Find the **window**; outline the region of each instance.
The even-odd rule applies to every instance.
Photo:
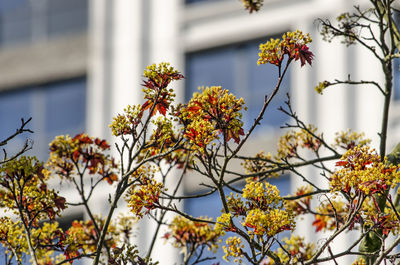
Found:
[[[39,160],[46,160],[48,156],[48,143],[53,140],[55,136],[62,134],[68,134],[73,135],[83,132],[85,128],[86,112],[85,108],[86,104],[86,78],[75,79],[52,83],[45,85],[12,90],[12,91],[0,93],[0,120],[3,124],[0,128],[0,139],[4,139],[15,131],[21,125],[21,118],[27,119],[32,117],[32,121],[29,124],[28,128],[32,129],[35,133],[16,137],[7,147],[7,151],[18,150],[23,144],[26,137],[33,139],[34,144],[33,149],[26,154],[36,155]]]
[[[220,86],[229,90],[238,97],[243,97],[249,110],[243,113],[243,120],[246,128],[249,128],[251,123],[257,116],[263,103],[265,94],[270,94],[273,90],[276,84],[278,77],[278,70],[276,66],[270,65],[257,65],[259,49],[259,44],[266,41],[265,39],[241,43],[222,47],[188,54],[186,61],[186,99],[189,100],[193,93],[197,90],[199,86]],[[280,91],[273,100],[265,113],[261,129],[266,130],[273,130],[284,124],[289,118],[281,112],[277,110],[283,103],[289,90],[289,75],[287,75],[282,83]]]
[[[86,31],[88,24],[88,0],[37,0],[33,1],[23,0],[2,0],[0,3],[0,46],[12,45],[18,43],[26,43],[35,40],[40,40],[56,36]]]

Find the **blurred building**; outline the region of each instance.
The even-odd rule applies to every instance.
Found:
[[[125,105],[141,103],[141,88],[143,68],[152,63],[168,61],[186,76],[185,82],[174,83],[179,101],[185,101],[201,85],[220,85],[245,99],[249,109],[244,118],[247,127],[256,116],[266,93],[272,90],[278,75],[273,66],[257,66],[258,44],[287,31],[298,29],[310,33],[314,40],[310,48],[316,56],[312,67],[293,65],[276,100],[266,113],[262,126],[257,130],[255,139],[249,144],[245,152],[254,153],[262,150],[274,152],[280,127],[290,120],[276,109],[286,100],[286,92],[290,94],[295,110],[304,121],[317,125],[327,139],[332,140],[335,132],[349,128],[364,132],[377,143],[382,102],[379,98],[379,93],[371,87],[333,87],[320,96],[313,89],[318,82],[323,80],[346,79],[348,75],[357,80],[382,80],[377,64],[364,50],[352,47],[348,48],[338,42],[328,44],[319,37],[317,18],[335,18],[338,14],[351,8],[357,2],[348,0],[266,0],[261,12],[249,15],[238,0],[13,0],[1,0],[0,8],[0,140],[11,133],[18,127],[21,118],[33,117],[30,127],[36,132],[31,136],[34,142],[33,153],[46,160],[48,144],[56,135],[86,132],[93,136],[111,138],[108,126],[113,116],[122,111]],[[400,138],[400,75],[396,75],[397,86],[394,96],[388,146],[393,146]],[[194,215],[219,215],[220,208],[211,198],[197,202],[190,202],[184,207]],[[153,256],[164,264],[173,264],[179,255],[161,243]],[[275,180],[284,194],[301,182],[293,176]],[[148,245],[146,233],[151,233],[151,226],[144,223],[137,241],[143,246]],[[313,240],[313,228],[308,224],[297,228]],[[187,182],[185,193],[199,192],[195,186]],[[315,182],[319,181],[317,173],[307,169],[303,174],[314,176]],[[11,144],[17,146],[21,144],[22,139]]]

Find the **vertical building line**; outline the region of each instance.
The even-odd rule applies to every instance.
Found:
[[[104,45],[104,48],[102,52],[102,55],[104,59],[103,70],[103,74],[102,81],[104,89],[104,95],[102,105],[103,106],[104,120],[107,123],[112,120],[112,116],[113,114],[111,108],[111,101],[113,86],[112,88],[113,80],[113,73],[112,69],[114,64],[113,57],[113,47],[112,43],[113,29],[113,9],[114,11],[112,0],[105,0],[104,17],[104,32],[102,41]],[[102,134],[108,139],[112,138],[111,132],[106,123],[106,126],[102,126]]]
[[[154,5],[154,1],[150,0],[141,0],[142,1],[142,5],[141,28],[141,34],[142,32],[141,41],[141,48],[140,46],[141,52],[140,65],[142,69],[143,69],[150,64],[155,63],[159,63],[157,62],[150,62],[150,53],[151,41],[152,41],[150,37],[151,35],[151,27],[152,19],[153,15],[151,11],[152,9],[152,5]]]

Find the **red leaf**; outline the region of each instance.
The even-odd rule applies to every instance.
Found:
[[[105,150],[110,148],[110,146],[107,142],[106,140],[102,140],[98,138],[95,139],[95,144],[101,148],[101,149]]]
[[[348,162],[346,161],[338,161],[338,163],[337,161],[335,165],[338,166],[347,166],[348,164]]]
[[[64,197],[58,196],[56,196],[58,197],[54,199],[54,202],[57,208],[60,209],[64,209],[66,208],[65,203],[66,203],[66,199]]]
[[[107,176],[105,178],[110,185],[115,181],[119,180],[118,179],[118,176],[116,174],[112,173],[113,174],[110,174]]]

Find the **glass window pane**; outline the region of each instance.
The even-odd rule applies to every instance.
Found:
[[[86,79],[79,79],[75,80],[67,81],[51,84],[45,87],[45,108],[46,134],[51,138],[59,134],[73,134],[80,133],[84,130],[85,116],[85,110],[86,92],[85,88],[86,84]]]
[[[86,30],[88,25],[88,0],[72,0],[68,1],[60,0],[53,0],[49,2],[48,15],[49,13],[48,22],[48,30],[49,36],[56,36],[61,34],[65,34],[78,32],[82,32]]]
[[[31,107],[32,91],[28,90],[20,90],[22,91],[10,92],[0,94],[0,120],[1,124],[0,129],[0,139],[3,139],[9,136],[14,133],[16,129],[20,127],[21,123],[21,118],[24,118],[26,120],[30,118],[31,111]]]
[[[233,72],[234,74],[234,49],[230,48],[226,48],[224,49],[220,49],[190,54],[187,57],[186,80],[187,92],[187,99],[190,99],[193,93],[198,91],[198,86],[221,86],[228,89],[233,89],[234,85]]]
[[[3,0],[1,1],[0,2],[0,12],[6,12],[10,10],[14,9],[22,5],[27,1],[25,0]]]
[[[0,12],[0,44],[4,46],[5,45],[11,45],[20,42],[26,42],[30,41],[31,37],[31,10],[28,2],[24,1],[18,1],[14,4],[4,4]]]
[[[0,141],[4,140],[13,134],[21,125],[21,117],[26,121],[31,117],[32,113],[31,109],[32,91],[28,90],[20,90],[16,92],[8,92],[0,94]],[[24,145],[26,138],[32,139],[33,135],[29,133],[25,133],[22,135],[20,135],[9,141],[7,145],[2,147],[7,151],[7,156],[9,157],[17,153]],[[27,128],[32,129],[32,122],[30,122]],[[3,154],[0,157],[3,158]]]
[[[0,128],[0,139],[3,139],[13,133],[20,126],[21,118],[27,119],[32,116],[32,120],[29,124],[28,128],[34,131],[34,134],[26,134],[17,138],[7,146],[7,150],[12,154],[20,150],[26,138],[32,139],[34,143],[33,148],[27,155],[34,155],[43,160],[48,158],[48,143],[53,140],[55,136],[62,134],[68,134],[73,135],[83,132],[85,128],[86,110],[86,78],[80,78],[56,83],[52,83],[41,87],[31,87],[23,89],[17,89],[12,92],[0,93],[0,121],[2,125]]]

